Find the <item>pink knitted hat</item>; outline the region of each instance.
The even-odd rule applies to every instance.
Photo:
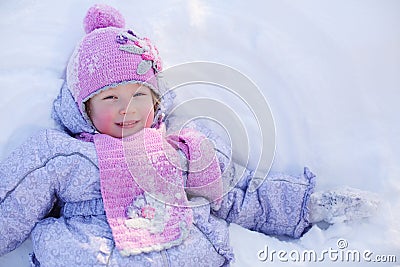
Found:
[[[67,68],[67,84],[83,116],[88,119],[86,112],[84,103],[95,94],[112,87],[114,87],[122,83],[139,83],[147,86],[153,90],[156,94],[160,95],[156,74],[162,69],[161,61],[157,49],[148,38],[140,38],[131,30],[122,29],[125,25],[125,20],[119,11],[109,6],[97,4],[89,9],[84,19],[84,28],[87,34],[77,45],[69,61]]]

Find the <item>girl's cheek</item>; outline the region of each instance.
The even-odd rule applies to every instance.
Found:
[[[101,110],[99,113],[100,116],[97,116],[95,122],[94,121],[95,126],[99,131],[104,133],[111,129],[114,123],[111,114],[110,114],[105,110]]]
[[[150,128],[153,123],[154,119],[153,121],[153,118],[150,118],[150,116],[146,122],[145,128]]]
[[[152,108],[150,112],[148,112],[146,123],[145,126],[147,128],[151,127],[152,123],[153,125],[154,117],[154,111]]]

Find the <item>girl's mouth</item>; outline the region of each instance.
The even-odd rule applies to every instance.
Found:
[[[137,124],[140,121],[136,120],[132,120],[130,121],[125,121],[117,123],[115,124],[118,125],[119,127],[126,128],[130,128]]]

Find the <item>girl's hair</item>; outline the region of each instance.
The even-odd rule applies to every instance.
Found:
[[[160,107],[161,101],[160,97],[152,90],[150,90],[152,95],[153,103],[153,107],[155,112],[157,112],[157,111]]]

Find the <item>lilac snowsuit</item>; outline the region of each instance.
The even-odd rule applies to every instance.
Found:
[[[268,176],[257,190],[251,190],[254,181],[253,172],[231,161],[226,155],[230,155],[228,147],[211,132],[205,128],[198,128],[209,138],[216,141],[217,146],[216,150],[225,183],[234,183],[233,188],[223,199],[221,208],[217,211],[212,210],[208,204],[194,208],[194,217],[189,236],[180,245],[158,252],[143,253],[135,256],[123,257],[115,247],[110,227],[107,222],[101,197],[98,162],[94,144],[73,137],[73,133],[89,131],[90,126],[83,119],[67,90],[62,90],[54,105],[56,121],[63,126],[63,130],[44,130],[29,139],[2,161],[0,168],[0,256],[13,250],[31,235],[33,243],[32,263],[38,266],[227,266],[234,257],[229,244],[228,224],[232,222],[252,230],[271,235],[287,236],[297,238],[309,227],[307,209],[307,204],[314,185],[314,176],[306,167],[303,175],[293,176],[281,174]],[[55,204],[61,206],[61,214],[60,218],[46,217]]]

